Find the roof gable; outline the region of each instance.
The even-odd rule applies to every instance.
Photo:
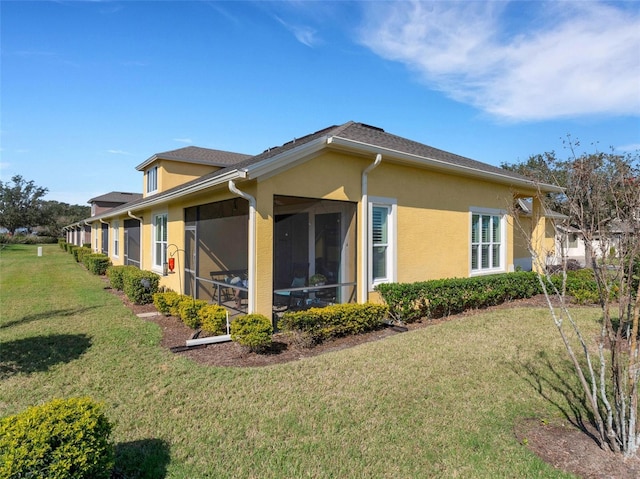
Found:
[[[220,158],[228,154],[227,163],[217,170],[153,196],[137,200],[129,205],[114,209],[114,213],[132,208],[140,208],[162,203],[187,194],[227,183],[231,179],[253,179],[272,174],[297,162],[306,155],[325,148],[337,148],[346,146],[352,151],[364,155],[381,152],[386,161],[397,161],[425,168],[439,168],[453,173],[483,178],[492,181],[535,190],[540,187],[542,191],[563,191],[559,187],[552,185],[541,185],[517,173],[431,147],[399,136],[386,133],[383,129],[351,121],[344,124],[331,126],[302,137],[294,139],[278,147],[270,148],[255,156],[251,156],[195,147],[187,147],[155,155],[136,168],[141,169],[158,159],[165,158],[184,162],[186,157],[192,160],[199,154]]]
[[[163,159],[188,163],[200,164],[214,166],[223,168],[237,163],[252,156],[250,155],[220,150],[205,148],[194,146],[189,146],[183,148],[157,153],[136,167],[137,171],[141,171],[157,160]]]

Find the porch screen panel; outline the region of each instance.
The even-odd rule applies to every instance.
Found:
[[[108,254],[109,234],[109,225],[107,224],[102,224],[102,246],[101,244],[103,254]]]
[[[275,196],[274,201],[274,288],[276,295],[287,296],[287,292],[278,293],[277,291],[298,287],[302,276],[306,285],[321,286],[309,294],[309,300],[327,303],[341,303],[355,301],[356,281],[356,204],[348,202],[295,197]]]
[[[249,206],[247,201],[239,197],[229,200],[197,206],[195,272],[196,280],[195,289],[196,297],[210,301],[217,301],[216,288],[210,281],[224,281],[229,277],[239,277],[246,280],[248,269],[248,238]]]
[[[140,221],[132,219],[130,220],[125,220],[124,223],[125,241],[124,248],[125,264],[129,265],[133,265],[140,268]]]

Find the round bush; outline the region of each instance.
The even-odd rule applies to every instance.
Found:
[[[227,334],[227,329],[226,325],[227,317],[227,310],[221,306],[213,304],[208,304],[199,309],[198,316],[202,330],[213,335],[223,335]]]
[[[175,292],[171,291],[167,291],[163,292],[153,293],[153,303],[157,310],[162,313],[166,315],[171,315],[171,308],[172,308],[181,301],[181,295]]]
[[[32,407],[19,414],[0,419],[0,477],[14,478],[43,477],[54,479],[70,479],[109,478],[114,464],[114,449],[109,437],[113,426],[102,412],[102,405],[94,402],[90,398],[86,398],[57,399],[43,405]]]
[[[180,317],[183,323],[187,326],[193,329],[197,329],[200,328],[200,320],[198,313],[201,308],[207,305],[206,300],[194,299],[186,295],[186,298],[181,301],[178,308]]]
[[[253,351],[260,351],[270,347],[272,340],[273,328],[270,320],[262,314],[249,314],[235,318],[231,323],[230,328],[231,340],[241,345],[247,347]]]

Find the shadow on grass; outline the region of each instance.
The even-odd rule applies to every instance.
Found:
[[[586,402],[586,397],[579,383],[573,364],[568,360],[556,360],[557,364],[553,364],[545,352],[538,352],[538,362],[527,361],[527,363],[513,364],[513,370],[524,378],[539,395],[559,410],[568,422],[578,428],[590,437],[599,445],[599,439],[593,435],[589,426],[595,427],[595,421]],[[566,401],[561,401],[559,397],[563,397]]]
[[[20,324],[25,324],[31,322],[38,321],[55,317],[66,317],[80,314],[98,307],[99,306],[90,306],[92,307],[76,308],[72,308],[49,311],[25,316],[22,318],[10,321],[0,325],[0,329],[11,327]]]
[[[165,477],[167,466],[170,461],[170,448],[168,443],[159,439],[146,439],[118,444],[115,445],[115,465],[112,479],[138,479],[136,478],[160,479]]]
[[[4,379],[19,373],[32,373],[45,371],[55,364],[69,362],[78,358],[87,351],[91,344],[91,338],[83,334],[55,334],[51,335],[30,337],[2,343],[0,347],[0,379]]]

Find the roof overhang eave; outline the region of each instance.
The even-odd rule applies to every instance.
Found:
[[[155,154],[134,168],[138,171],[142,171],[148,167],[151,164],[160,158]]]
[[[354,140],[334,136],[327,139],[327,143],[339,149],[375,154],[382,153],[386,161],[391,161],[402,164],[408,164],[414,166],[419,166],[488,180],[496,182],[543,192],[552,192],[561,193],[565,190],[559,186],[535,182],[530,180],[515,178],[506,173],[503,174],[485,171],[478,169],[460,165],[455,165],[441,160],[412,154],[388,148],[378,146]]]
[[[243,168],[247,179],[256,179],[270,175],[282,169],[287,167],[296,162],[322,150],[327,145],[327,136],[322,136],[306,143],[304,143],[297,147],[294,147],[286,151]]]
[[[221,185],[227,185],[229,180],[242,179],[246,179],[246,172],[239,170],[232,170],[221,175],[198,182],[182,188],[178,188],[174,191],[168,194],[160,193],[147,198],[134,205],[126,204],[90,218],[93,221],[102,220],[119,216],[127,215],[127,211],[136,212],[156,206],[168,203],[172,200],[188,195],[200,192],[209,188]]]

